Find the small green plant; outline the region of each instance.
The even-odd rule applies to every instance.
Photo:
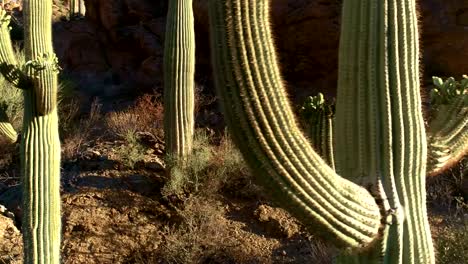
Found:
[[[188,156],[186,160],[182,160],[177,156],[168,155],[166,158],[167,166],[169,169],[170,178],[162,190],[162,194],[165,196],[174,195],[179,195],[188,192],[197,192],[200,186],[205,179],[207,170],[210,166],[210,163],[213,157],[214,150],[214,146],[210,144],[210,139],[206,132],[202,131],[196,131],[193,140],[193,147],[192,154]]]
[[[125,166],[133,169],[136,163],[140,161],[144,160],[145,155],[147,148],[140,143],[137,134],[133,131],[127,131],[124,138],[126,142],[117,149],[117,154],[120,159]]]

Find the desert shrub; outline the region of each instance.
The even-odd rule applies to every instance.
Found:
[[[195,134],[194,138],[193,153],[181,164],[171,163],[171,159],[167,158],[167,166],[170,170],[168,180],[162,190],[163,196],[187,194],[201,194],[208,196],[222,192],[233,192],[236,196],[247,197],[256,196],[259,192],[258,186],[254,184],[252,178],[240,152],[226,134],[221,139],[218,145],[213,144],[214,140],[213,135],[206,132],[206,130],[198,129]]]
[[[128,130],[125,136],[124,135],[125,143],[117,148],[116,154],[122,163],[124,165],[129,168],[133,169],[136,163],[140,161],[144,160],[145,155],[147,150],[147,148],[140,143],[137,135],[135,131]]]
[[[165,234],[165,242],[162,246],[160,259],[166,260],[170,263],[202,263],[203,257],[217,251],[228,245],[223,245],[221,236],[227,235],[222,233],[218,219],[221,218],[222,210],[214,203],[200,197],[193,197],[187,201],[185,208],[177,212],[181,219],[180,224],[169,226],[164,226],[163,231]],[[213,240],[213,237],[217,237],[217,240]]]
[[[450,224],[441,230],[439,231],[444,234],[435,239],[436,244],[436,248],[438,263],[445,264],[461,264],[466,263],[466,258],[468,255],[468,226],[466,222],[461,224]]]
[[[170,176],[166,184],[162,189],[162,194],[165,196],[182,194],[186,192],[198,192],[200,186],[205,179],[206,172],[210,165],[214,154],[214,146],[210,143],[210,139],[207,133],[201,130],[197,130],[194,136],[192,154],[184,160],[180,161],[174,157],[166,157],[166,165],[170,170],[169,174]]]
[[[98,128],[97,124],[101,122],[102,115],[101,114],[101,108],[102,106],[96,98],[91,105],[89,113],[84,117],[78,120],[77,119],[79,105],[77,101],[73,101],[66,105],[71,109],[68,111],[63,111],[61,120],[65,120],[62,134],[65,135],[62,141],[62,153],[64,160],[77,158],[75,157],[82,152],[84,147],[90,142],[93,132]]]
[[[154,95],[146,94],[136,99],[134,105],[126,110],[108,113],[105,119],[106,125],[111,136],[115,136],[122,139],[125,139],[129,133],[147,132],[157,137],[162,137],[163,133],[163,108],[162,103],[158,100],[160,96]]]
[[[442,174],[435,177],[428,178],[427,189],[428,197],[427,197],[429,204],[430,204],[437,209],[441,209],[452,215],[462,215],[468,212],[468,193],[466,175],[468,175],[468,158],[464,158],[455,166],[449,169]]]

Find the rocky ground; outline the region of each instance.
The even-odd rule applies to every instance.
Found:
[[[62,211],[63,233],[62,258],[63,263],[304,263],[316,259],[311,263],[326,263],[330,262],[333,251],[304,231],[300,224],[283,210],[273,206],[265,196],[254,187],[249,178],[240,177],[215,188],[215,192],[205,190],[180,197],[162,197],[161,189],[166,181],[163,164],[156,156],[148,155],[149,162],[141,161],[135,169],[129,169],[114,159],[112,149],[118,145],[106,143],[96,145],[86,150],[78,160],[64,164],[62,178]],[[0,263],[21,263],[22,250],[20,228],[21,211],[20,207],[21,189],[16,179],[3,177],[0,192],[0,204],[7,205],[0,210]],[[3,167],[0,171],[5,175],[16,169],[11,167],[7,168]]]
[[[122,141],[105,141],[101,139],[83,147],[83,151],[74,160],[64,160],[62,176],[62,220],[63,226],[62,263],[330,263],[337,251],[305,231],[303,227],[283,210],[272,204],[261,188],[253,183],[250,174],[244,167],[232,174],[215,179],[216,175],[204,172],[206,179],[201,180],[197,190],[189,189],[177,194],[165,192],[164,187],[167,183],[165,166],[160,153],[164,150],[146,150],[143,158],[130,169],[118,150],[126,143]],[[467,195],[459,184],[467,184],[462,175],[466,172],[466,165],[462,164],[447,175],[429,179],[428,190],[432,230],[442,263],[462,264],[468,253],[467,244],[456,244],[467,240],[467,207],[463,201]],[[21,221],[21,186],[18,181],[17,156],[12,153],[6,155],[3,151],[4,162],[0,170],[0,263],[21,263],[22,256]],[[209,151],[220,151],[214,148]]]

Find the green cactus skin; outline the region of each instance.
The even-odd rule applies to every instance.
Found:
[[[227,124],[236,143],[261,183],[266,186],[276,200],[315,232],[322,232],[327,240],[351,249],[351,254],[338,257],[338,263],[435,263],[425,201],[426,141],[419,88],[418,32],[415,0],[345,0],[343,6],[335,138],[336,142],[336,165],[338,174],[370,189],[373,195],[359,186],[339,176],[315,153],[297,127],[280,75],[269,25],[269,1],[229,0],[224,1],[210,0],[210,13],[213,65],[218,92],[221,98]]]
[[[164,54],[164,132],[165,136],[166,152],[169,156],[177,158],[185,157],[191,153],[194,128],[194,84],[195,62],[195,47],[194,24],[192,5],[192,0],[171,0],[169,4],[166,26],[166,32]]]
[[[52,17],[52,0],[27,0],[22,3],[24,8],[25,42],[26,71],[34,86],[33,89],[25,89],[25,106],[21,150],[22,163],[23,199],[23,208],[24,214],[22,223],[24,246],[24,263],[59,264],[61,234],[60,199],[60,144],[58,130],[58,120],[56,104],[57,82],[57,75],[58,69],[57,60],[53,53],[51,25]]]
[[[332,169],[335,169],[334,161],[333,130],[334,105],[326,101],[322,93],[320,93],[316,96],[309,96],[301,109],[302,118],[305,121],[309,138],[314,150],[323,158]]]
[[[210,19],[212,42],[212,55],[216,84],[221,99],[226,121],[236,144],[259,180],[273,193],[273,197],[312,230],[321,230],[323,235],[338,245],[349,248],[359,248],[368,247],[378,236],[381,219],[380,211],[373,196],[363,188],[337,175],[313,150],[297,125],[280,76],[268,21],[268,1],[232,0],[221,1],[213,0],[210,3]]]
[[[427,149],[421,103],[419,76],[419,41],[415,0],[358,1],[354,0],[344,1],[340,43],[339,66],[339,74],[336,115],[336,172],[360,184],[375,186],[382,183],[383,189],[383,197],[393,209],[400,210],[401,218],[397,217],[395,223],[386,231],[388,236],[380,245],[384,254],[383,259],[385,263],[435,263],[430,230],[427,218],[425,182]],[[357,257],[363,264],[367,258]]]
[[[457,82],[452,78],[448,78],[444,83],[440,78],[434,77],[433,79],[436,86],[431,92],[431,99],[434,110],[434,117],[429,124],[428,165],[428,175],[436,175],[455,164],[468,153],[468,76],[465,75],[461,82]]]

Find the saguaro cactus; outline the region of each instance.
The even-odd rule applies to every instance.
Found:
[[[3,109],[2,110],[0,105],[0,135],[2,135],[2,134],[7,137],[8,140],[12,142],[16,142],[18,135],[16,131],[13,127],[11,123],[10,123],[7,115]]]
[[[468,76],[464,75],[462,80],[458,83],[452,76],[443,83],[442,78],[434,77],[433,81],[436,87],[431,92],[431,101],[433,109],[433,118],[430,123],[429,128],[428,171],[430,175],[435,175],[442,171],[456,162],[468,153]]]
[[[69,12],[70,18],[77,16],[84,16],[86,11],[84,0],[69,0]]]
[[[9,33],[10,29],[9,26],[10,20],[10,16],[2,9],[0,9],[0,68],[3,72],[7,73],[11,71],[11,67],[9,67],[7,61],[15,61],[14,53],[13,52]],[[0,135],[6,136],[11,142],[15,142],[17,138],[17,133],[9,121],[6,111],[6,106],[0,104]]]
[[[192,0],[170,0],[166,25],[166,32],[164,52],[164,129],[166,149],[166,153],[175,158],[180,158],[184,157],[191,152],[194,129],[194,82],[195,60],[195,47],[194,24],[192,5]]]
[[[334,161],[333,128],[334,105],[326,101],[322,93],[320,93],[316,96],[309,96],[306,100],[301,108],[301,115],[306,127],[309,139],[314,149],[327,163],[331,168],[335,169]]]
[[[22,226],[24,245],[24,263],[59,263],[61,223],[60,212],[60,145],[58,131],[58,121],[56,105],[57,81],[58,63],[53,51],[51,34],[52,10],[52,0],[27,0],[23,1],[25,33],[24,47],[27,64],[20,65],[16,62],[8,35],[8,30],[4,27],[9,21],[3,10],[2,29],[0,33],[0,56],[1,70],[5,77],[19,88],[24,89],[24,110],[21,152],[23,195],[23,210],[24,214]]]
[[[423,123],[419,88],[418,31],[415,0],[345,0],[343,7],[339,62],[339,78],[336,111],[336,173],[316,154],[298,128],[281,79],[269,24],[269,0],[210,0],[210,11],[212,57],[217,89],[221,98],[225,118],[234,140],[260,182],[264,184],[276,200],[313,231],[325,234],[325,238],[348,250],[349,256],[338,258],[343,263],[435,263],[425,203],[426,137]]]

